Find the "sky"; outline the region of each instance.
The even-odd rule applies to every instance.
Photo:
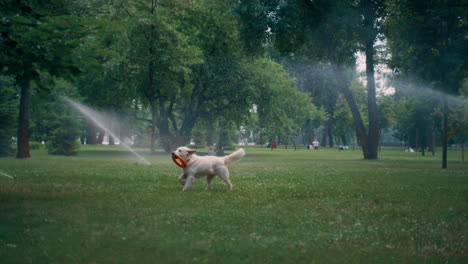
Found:
[[[390,95],[395,93],[395,89],[389,85],[388,78],[392,71],[386,65],[382,63],[383,64],[375,64],[375,81],[376,85],[377,93],[382,93],[386,95]],[[355,56],[356,56],[356,69],[359,74],[359,80],[365,87],[366,83],[366,74],[365,76],[366,66],[365,60],[366,58],[364,52],[357,52]],[[375,45],[377,52],[380,56],[385,56],[390,57],[388,56],[392,56],[387,52],[386,41],[378,39]]]

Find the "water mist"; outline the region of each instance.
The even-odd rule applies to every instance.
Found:
[[[138,158],[139,160],[148,165],[152,164],[144,158],[133,150],[133,149],[117,136],[115,134],[113,131],[104,125],[105,121],[104,122],[105,118],[98,112],[83,104],[71,99],[67,97],[64,97],[64,100],[75,109],[78,111],[91,121],[100,128],[111,136],[119,141],[121,146],[122,146],[128,150]]]
[[[7,174],[1,171],[0,170],[0,175],[7,177],[13,180],[15,180],[15,178],[14,177]]]

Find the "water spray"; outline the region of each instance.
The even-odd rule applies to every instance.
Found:
[[[9,175],[1,171],[0,170],[0,175],[7,177],[13,180],[15,180],[15,177]]]
[[[393,83],[395,86],[400,87],[396,90],[401,93],[408,96],[412,96],[422,98],[429,98],[440,101],[444,98],[446,98],[450,104],[454,105],[458,105],[464,107],[468,107],[468,102],[466,99],[452,95],[442,91],[431,88],[422,84],[415,83],[410,80],[407,81],[403,80],[394,80]]]
[[[101,114],[96,111],[85,105],[75,101],[67,97],[64,97],[64,100],[68,103],[75,109],[81,113],[85,116],[100,128],[111,136],[119,141],[121,146],[125,147],[128,150],[137,157],[138,157],[139,160],[148,165],[151,165],[151,163],[137,153],[128,145],[117,136],[99,120],[98,116]]]

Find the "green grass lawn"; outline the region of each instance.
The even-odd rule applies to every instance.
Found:
[[[15,181],[0,175],[0,263],[468,263],[468,163],[461,163],[459,151],[449,150],[449,170],[441,170],[440,155],[421,157],[420,153],[404,153],[401,148],[383,149],[379,161],[363,161],[360,150],[339,152],[335,149],[321,149],[317,151],[247,148],[246,158],[229,166],[234,189],[230,193],[219,178],[214,179],[212,191],[205,191],[205,180],[196,180],[189,192],[181,192],[182,187],[177,179],[181,171],[166,154],[147,156],[152,166],[137,163],[131,155],[117,147],[104,146],[100,147],[83,147],[77,157],[49,156],[42,150],[33,151],[31,160],[0,159],[0,171],[18,177]]]

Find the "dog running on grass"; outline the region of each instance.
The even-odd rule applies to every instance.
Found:
[[[245,150],[240,149],[227,156],[222,157],[208,156],[199,156],[194,153],[197,152],[186,147],[179,147],[172,153],[172,157],[176,164],[183,168],[183,174],[178,178],[180,183],[184,186],[182,191],[187,191],[191,186],[194,180],[206,176],[207,178],[207,190],[211,189],[211,181],[217,174],[227,185],[229,190],[232,190],[232,185],[229,176],[229,171],[226,165],[242,159],[245,155]],[[180,159],[179,163],[176,159]]]

